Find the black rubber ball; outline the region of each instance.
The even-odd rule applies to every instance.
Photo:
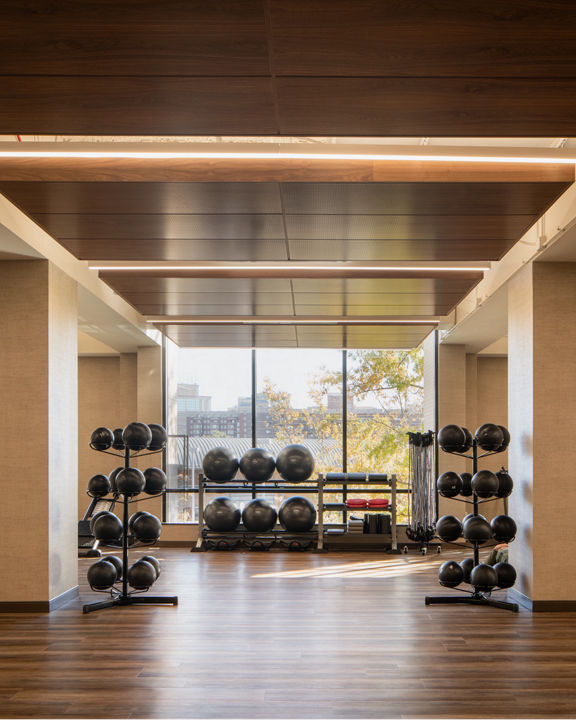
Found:
[[[268,451],[260,448],[250,448],[242,457],[239,463],[240,471],[249,482],[266,482],[271,478],[274,472],[276,465],[274,458]]]
[[[106,475],[98,474],[91,477],[88,483],[87,494],[92,497],[102,497],[110,493],[111,489],[109,478]]]
[[[449,424],[441,428],[438,434],[438,443],[442,450],[449,452],[460,452],[466,441],[466,435],[461,427],[453,424]]]
[[[497,497],[502,498],[508,497],[512,493],[513,487],[513,481],[511,477],[503,467],[501,470],[496,473],[497,478],[499,483],[497,493],[496,492]]]
[[[467,541],[482,544],[488,541],[492,538],[492,533],[491,526],[485,518],[481,516],[472,516],[465,521],[463,525],[463,533],[464,537]]]
[[[470,584],[474,586],[477,589],[484,592],[489,591],[498,584],[498,578],[496,570],[492,567],[484,563],[481,563],[472,570],[470,577]]]
[[[240,509],[227,497],[217,497],[208,503],[204,509],[204,520],[208,528],[214,531],[223,532],[229,532],[234,530],[238,527],[241,517]]]
[[[441,517],[436,524],[436,535],[442,540],[446,542],[453,542],[461,536],[462,532],[462,525],[458,519],[452,515],[446,515]]]
[[[99,517],[108,513],[110,511],[106,511],[102,510],[94,514],[90,519],[90,529],[93,534],[93,530],[94,524]]]
[[[113,449],[120,450],[124,450],[125,448],[124,442],[122,437],[123,433],[123,428],[116,428],[113,432],[114,440],[112,445]]]
[[[440,566],[438,574],[440,584],[441,584],[447,587],[455,587],[461,583],[464,579],[464,573],[462,567],[456,561],[447,561]]]
[[[117,572],[115,566],[106,559],[101,559],[90,566],[87,572],[87,577],[90,587],[95,590],[106,590],[112,587],[117,580]]]
[[[517,526],[514,520],[510,516],[502,514],[494,517],[490,524],[493,536],[496,541],[500,543],[506,543],[510,542],[515,538],[517,530]]]
[[[161,425],[154,423],[150,423],[148,426],[152,434],[152,439],[147,447],[151,451],[158,451],[162,449],[166,446],[168,438],[166,429]]]
[[[501,427],[492,423],[487,423],[482,425],[476,430],[475,439],[478,446],[482,449],[488,452],[498,451],[504,442],[504,435]]]
[[[147,448],[152,440],[152,433],[148,425],[140,422],[132,422],[125,427],[122,434],[123,441],[126,447],[133,451],[140,451]]]
[[[473,491],[471,483],[472,479],[472,474],[468,472],[464,472],[460,474],[461,486],[460,494],[465,497],[469,497],[473,495]]]
[[[216,447],[207,452],[202,461],[202,467],[204,475],[210,480],[214,482],[228,482],[232,480],[238,471],[239,463],[237,458],[227,447]]]
[[[277,519],[277,512],[274,507],[264,500],[257,498],[250,501],[245,507],[242,512],[242,521],[246,529],[251,532],[268,532],[275,526]]]
[[[95,449],[100,451],[107,450],[111,447],[114,440],[113,432],[108,427],[98,427],[92,433],[90,443]]]
[[[465,442],[460,451],[461,452],[466,452],[472,447],[473,441],[473,437],[470,431],[465,427],[461,427],[462,430],[465,436]]]
[[[316,509],[313,504],[308,498],[299,496],[293,496],[283,501],[278,512],[278,519],[283,528],[290,532],[308,532],[312,530],[316,521]]]
[[[297,444],[292,444],[283,448],[277,457],[276,462],[276,468],[283,479],[288,482],[304,482],[310,478],[314,470],[315,465],[313,455],[305,446]]]
[[[111,487],[111,491],[116,494],[118,491],[116,484],[116,480],[118,473],[122,471],[125,468],[121,467],[116,467],[109,475],[109,479]]]
[[[474,558],[467,558],[460,562],[463,573],[463,581],[470,584],[470,578],[471,572],[474,567]]]
[[[489,498],[494,496],[498,491],[499,482],[497,476],[492,472],[488,470],[480,470],[472,477],[471,485],[473,490],[479,498]]]
[[[133,588],[137,590],[146,590],[153,584],[157,577],[155,567],[149,563],[141,559],[134,563],[128,568],[127,575],[128,584]]]
[[[121,539],[123,531],[123,526],[121,520],[111,512],[107,511],[103,511],[94,521],[92,528],[94,537],[104,543],[116,543]]]
[[[506,450],[510,443],[511,438],[509,432],[505,426],[499,425],[498,427],[500,428],[503,434],[504,441],[497,451],[500,452]]]
[[[516,583],[517,575],[515,568],[510,564],[506,562],[500,562],[493,566],[497,574],[497,584],[499,588],[506,589],[511,587]]]
[[[146,482],[144,475],[139,469],[132,467],[121,469],[116,477],[115,482],[118,492],[128,497],[133,497],[139,494],[144,490]]]
[[[141,510],[134,513],[130,516],[128,526],[131,533],[132,531],[133,525],[137,518],[144,515],[150,515],[150,513],[146,511],[142,510]]]
[[[123,564],[121,560],[117,556],[106,555],[104,559],[115,566],[117,574],[116,581],[121,581],[123,573]]]
[[[161,535],[162,526],[160,520],[155,516],[149,513],[146,513],[136,518],[132,524],[132,532],[136,539],[142,543],[147,544],[155,543]]]
[[[457,496],[461,490],[461,480],[459,475],[452,471],[448,471],[441,474],[437,482],[437,489],[440,495],[444,497],[451,498]]]
[[[166,487],[167,481],[165,473],[160,468],[152,467],[146,469],[144,472],[145,484],[144,493],[151,495],[155,495],[163,493]]]
[[[160,576],[161,568],[160,563],[156,557],[150,555],[142,556],[141,560],[150,563],[154,567],[156,574],[156,579]]]

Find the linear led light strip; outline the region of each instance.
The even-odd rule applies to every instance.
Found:
[[[376,320],[366,319],[358,320],[338,319],[334,320],[326,319],[311,320],[295,318],[286,319],[250,320],[236,320],[232,318],[224,319],[205,320],[201,319],[149,319],[145,321],[154,324],[166,324],[170,325],[175,324],[198,325],[276,325],[280,324],[295,325],[363,325],[367,326],[376,325],[386,326],[405,325],[411,324],[418,325],[437,325],[440,321],[436,319],[426,320]]]
[[[438,271],[469,272],[486,272],[488,267],[423,266],[360,266],[338,265],[300,265],[292,264],[290,265],[152,265],[147,266],[137,265],[112,266],[94,265],[89,265],[89,269],[103,271],[124,271],[128,270],[141,271],[195,271],[199,272],[206,271],[248,271],[252,272],[263,271],[284,271],[288,273],[296,271],[321,271],[344,272],[350,271],[357,272],[398,272],[415,271],[419,272]]]
[[[422,155],[400,154],[322,153],[252,152],[142,152],[120,151],[0,151],[0,158],[31,158],[40,159],[44,158],[91,159],[144,159],[155,160],[178,159],[218,159],[241,160],[245,159],[266,160],[319,160],[336,161],[341,160],[443,162],[498,163],[576,164],[576,158],[558,157],[532,157],[456,155]]]

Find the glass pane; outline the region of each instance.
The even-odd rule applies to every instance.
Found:
[[[197,522],[198,511],[197,504],[198,495],[190,492],[178,492],[174,493],[167,493],[166,498],[166,518],[165,522],[170,523],[188,523]]]

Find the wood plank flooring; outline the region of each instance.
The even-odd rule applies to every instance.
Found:
[[[449,556],[387,556],[376,553],[293,554],[289,553],[189,553],[186,548],[155,549],[164,569],[153,592],[180,595],[179,607],[127,607],[82,615],[81,602],[99,599],[83,582],[89,560],[80,560],[81,599],[50,615],[0,614],[0,718],[339,718],[576,717],[576,614],[513,614],[491,608],[424,606],[424,594],[443,592],[436,582],[436,567]]]

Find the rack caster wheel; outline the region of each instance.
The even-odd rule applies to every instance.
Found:
[[[407,545],[404,545],[401,550],[402,554],[408,554],[408,549]]]
[[[426,556],[427,554],[427,549],[426,547],[422,547],[420,551],[423,556]]]
[[[436,550],[437,554],[441,554],[442,550],[441,546],[439,545]]]

